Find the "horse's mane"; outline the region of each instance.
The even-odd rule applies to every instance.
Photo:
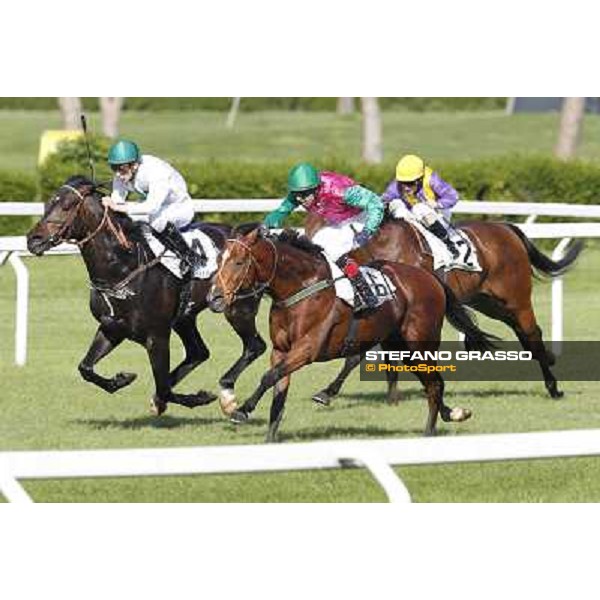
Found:
[[[262,224],[259,222],[252,222],[248,223],[245,223],[235,226],[231,234],[235,237],[244,236],[248,234],[258,228]]]
[[[305,236],[300,234],[298,231],[291,229],[284,229],[277,237],[278,241],[305,252],[313,256],[321,258],[322,256],[322,247],[314,243]]]
[[[65,183],[65,184],[76,188],[80,186],[90,186],[95,189],[95,183],[87,177],[83,175],[78,174],[69,178]]]

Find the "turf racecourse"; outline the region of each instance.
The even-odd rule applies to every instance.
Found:
[[[30,353],[27,367],[13,367],[14,277],[10,267],[0,268],[0,446],[2,450],[149,447],[259,443],[265,435],[270,395],[265,397],[248,425],[238,428],[224,420],[215,404],[192,411],[172,406],[166,415],[156,419],[147,411],[152,384],[144,350],[126,342],[99,366],[102,373],[111,374],[118,370],[136,371],[140,378],[130,387],[112,396],[81,380],[76,369],[96,327],[87,307],[88,295],[85,270],[77,257],[26,259],[31,272]],[[37,501],[214,501],[325,501],[384,501],[384,494],[363,470],[236,476],[213,476],[26,482],[26,487]],[[487,464],[399,468],[415,501],[600,501],[600,462],[595,458]],[[310,401],[310,393],[319,389],[336,373],[338,362],[310,366],[294,376],[281,433],[283,443],[354,438],[412,437],[421,435],[427,410],[417,382],[405,387],[407,401],[398,406],[387,406],[384,396],[385,384],[361,384],[357,374],[351,378],[341,398],[330,408],[319,408]],[[441,435],[588,428],[600,428],[600,383],[567,382],[562,385],[568,397],[561,401],[550,401],[541,382],[465,383],[447,385],[448,403],[465,405],[475,411],[472,420],[460,425],[440,424]],[[565,328],[569,339],[596,339],[600,321],[597,305],[600,248],[593,246],[585,251],[576,269],[565,278]],[[214,355],[181,385],[183,392],[203,388],[216,390],[218,376],[240,351],[236,336],[225,327],[221,317],[206,313],[200,317],[200,328]],[[542,327],[549,332],[550,285],[537,283],[535,299]],[[237,386],[240,397],[249,394],[267,363],[265,358],[246,372]],[[480,318],[486,328],[507,337],[507,329]],[[179,342],[173,342],[173,362],[180,356]],[[265,332],[266,303],[261,313],[261,330]]]
[[[125,111],[120,126],[121,135],[135,139],[145,151],[172,160],[239,160],[247,162],[281,160],[288,161],[333,156],[353,161],[360,158],[361,122],[360,114],[341,116],[326,112],[320,113],[269,111],[240,114],[233,130],[225,127],[225,114],[209,111],[162,111],[158,113]],[[551,156],[555,143],[559,117],[557,113],[505,115],[503,111],[451,112],[432,112],[420,113],[396,110],[383,112],[383,147],[385,160],[394,163],[402,152],[417,150],[430,161],[467,159],[491,157],[517,151]],[[45,129],[60,129],[59,111],[0,111],[0,164],[3,169],[19,169],[31,171],[35,170],[40,137]],[[585,119],[584,134],[577,156],[595,162],[600,154],[600,119],[598,115],[588,114]],[[90,129],[97,132],[101,130],[97,113],[89,113]]]

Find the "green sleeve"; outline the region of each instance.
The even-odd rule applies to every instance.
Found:
[[[264,225],[270,228],[280,228],[287,217],[290,214],[297,208],[297,204],[289,194],[283,201],[278,208],[267,215],[263,221]]]
[[[344,200],[348,205],[360,208],[367,212],[367,219],[365,225],[365,229],[371,234],[376,233],[383,219],[384,213],[384,206],[379,195],[359,185],[355,185],[347,189],[344,196]]]

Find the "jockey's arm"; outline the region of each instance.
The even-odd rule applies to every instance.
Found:
[[[286,218],[297,208],[297,204],[293,199],[291,195],[288,195],[283,201],[277,209],[269,213],[265,218],[263,222],[264,225],[269,228],[277,228],[281,227]]]
[[[432,190],[435,194],[438,207],[442,209],[449,209],[456,205],[459,199],[459,194],[452,186],[441,178],[438,174],[434,172],[431,177],[430,184]]]
[[[117,177],[114,177],[112,185],[112,191],[110,197],[103,197],[102,201],[104,206],[107,206],[117,212],[121,212],[126,213],[127,211],[126,200],[129,192],[121,180]]]
[[[163,204],[172,189],[167,178],[163,179],[158,179],[150,183],[148,193],[145,200],[136,204],[135,213],[141,213],[139,212],[150,214],[157,212]]]
[[[347,189],[344,195],[344,201],[349,205],[363,209],[367,215],[365,226],[365,231],[372,235],[377,232],[384,216],[384,206],[380,197],[373,192],[359,185],[355,185]]]
[[[400,199],[400,196],[398,192],[398,185],[396,179],[390,181],[380,199],[386,204],[387,204],[394,200]]]

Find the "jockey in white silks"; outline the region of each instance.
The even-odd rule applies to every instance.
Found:
[[[457,202],[459,197],[457,191],[429,167],[425,165],[423,160],[419,157],[414,155],[405,155],[398,163],[396,169],[396,179],[389,183],[382,197],[383,202],[390,205],[390,211],[394,217],[400,218],[408,211],[425,227],[444,242],[455,260],[459,255],[459,251],[450,235],[451,231],[450,224],[451,215],[450,210]]]
[[[190,275],[200,262],[200,258],[187,244],[180,231],[191,223],[194,217],[194,211],[192,201],[187,189],[186,183],[180,173],[164,160],[146,154],[142,155],[136,143],[126,140],[120,140],[111,147],[108,154],[108,161],[115,174],[113,181],[113,190],[111,196],[103,198],[103,203],[114,211],[126,213],[130,212],[126,200],[129,193],[136,192],[145,199],[136,205],[136,213],[145,211],[148,215],[148,221],[155,235],[166,247],[177,255],[182,260],[181,269],[183,275]]]
[[[288,195],[277,209],[266,216],[263,224],[270,228],[277,228],[281,226],[286,217],[301,205],[309,212],[317,214],[324,218],[327,224],[313,236],[312,241],[323,248],[326,255],[339,266],[348,278],[362,303],[357,305],[356,310],[376,307],[379,302],[358,268],[358,264],[348,257],[347,253],[367,243],[378,230],[384,216],[384,206],[379,196],[373,192],[359,185],[349,177],[341,174],[326,171],[318,172],[316,168],[308,163],[300,163],[290,170],[288,177]]]

